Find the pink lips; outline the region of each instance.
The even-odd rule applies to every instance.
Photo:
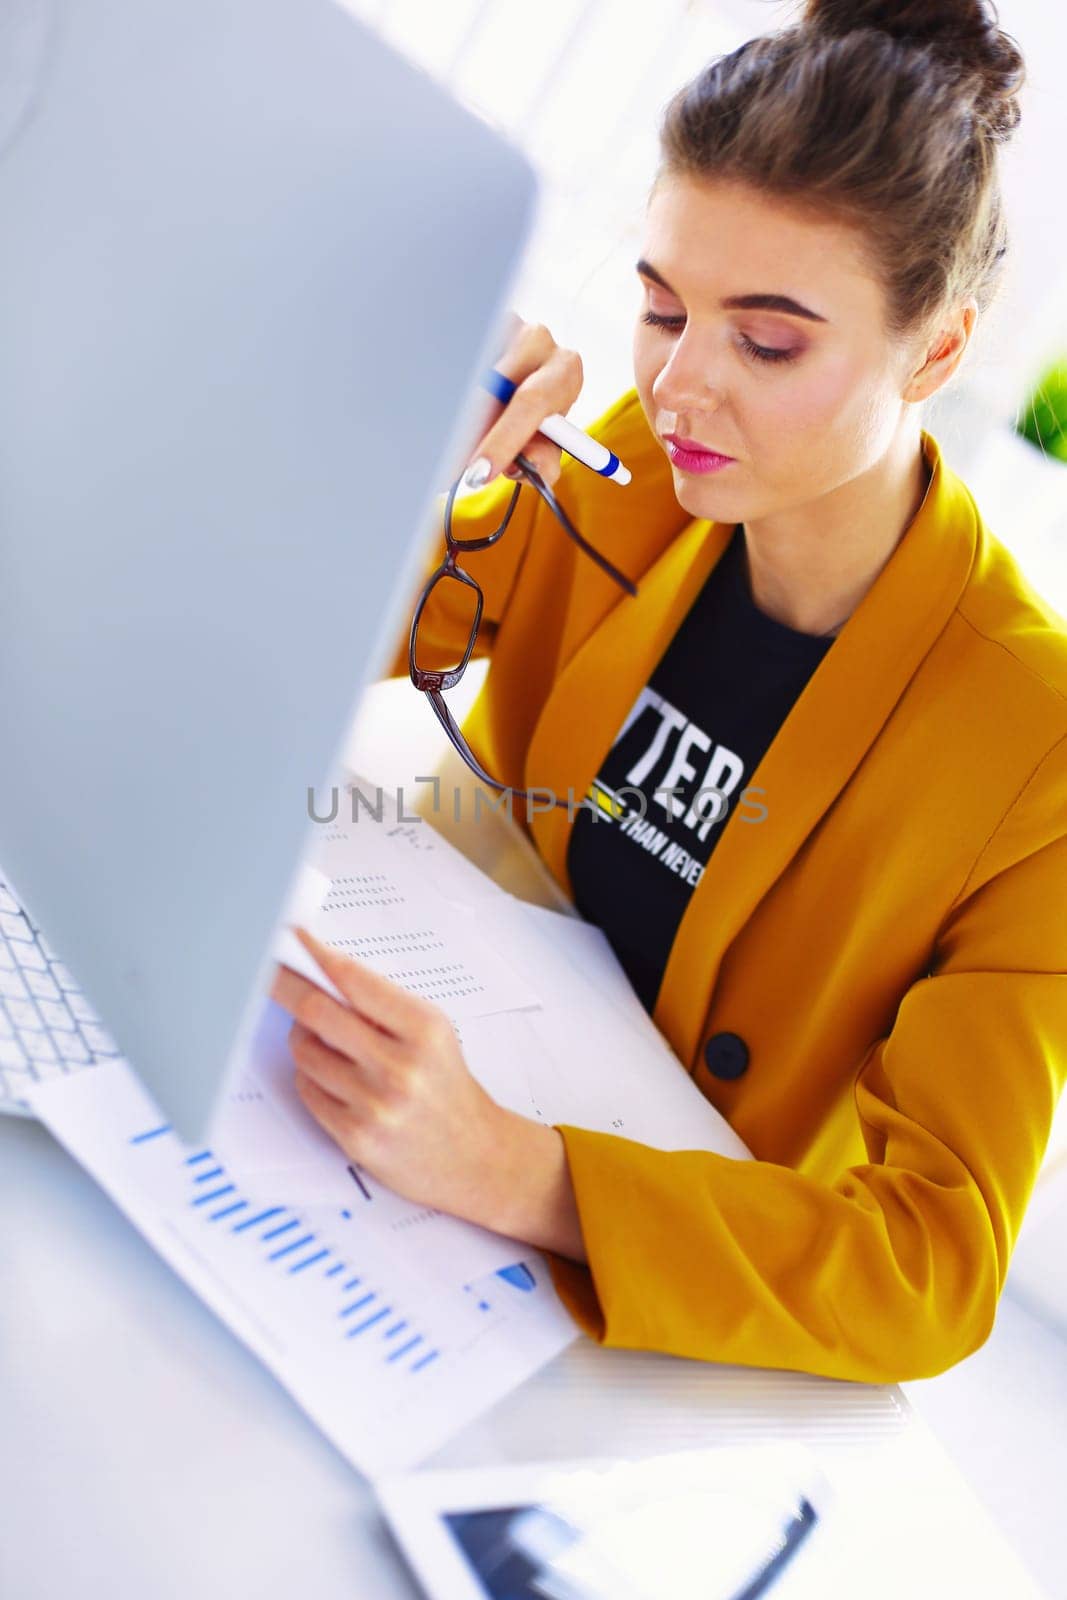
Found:
[[[663,435],[672,463],[684,471],[692,473],[706,474],[718,471],[733,463],[734,459],[709,449],[698,442],[672,434]]]

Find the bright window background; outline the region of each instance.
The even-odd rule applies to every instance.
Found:
[[[673,91],[713,56],[737,47],[752,30],[751,15],[758,10],[762,27],[780,8],[746,2],[729,6],[677,0],[540,0],[535,7],[497,0],[348,0],[349,7],[525,150],[542,179],[541,207],[532,243],[512,300],[523,319],[546,323],[559,343],[580,350],[587,375],[584,390],[570,414],[579,424],[589,423],[632,382],[630,339],[639,299],[634,263],[639,255],[644,202],[656,168],[658,111]]]

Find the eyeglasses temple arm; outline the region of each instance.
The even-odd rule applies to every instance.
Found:
[[[638,593],[637,585],[585,540],[575,527],[561,504],[529,459],[520,453],[515,459],[532,485],[544,499],[574,542],[608,575],[632,597],[636,597]]]
[[[500,783],[487,773],[478,761],[439,691],[425,690],[426,695],[434,712],[457,752],[480,780],[495,790],[511,793],[525,799],[529,797],[529,791]],[[569,802],[553,796],[554,806],[568,808]]]

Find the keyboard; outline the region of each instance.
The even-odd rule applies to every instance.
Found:
[[[75,980],[22,909],[0,871],[0,1113],[33,1115],[24,1095],[28,1084],[86,1068],[121,1054]]]

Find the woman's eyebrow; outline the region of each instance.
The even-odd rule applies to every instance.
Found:
[[[729,297],[721,302],[723,309],[772,310],[817,322],[827,322],[826,318],[784,295],[754,293],[746,295]],[[639,274],[648,278],[679,298],[669,283],[647,260],[640,259],[635,266]]]

